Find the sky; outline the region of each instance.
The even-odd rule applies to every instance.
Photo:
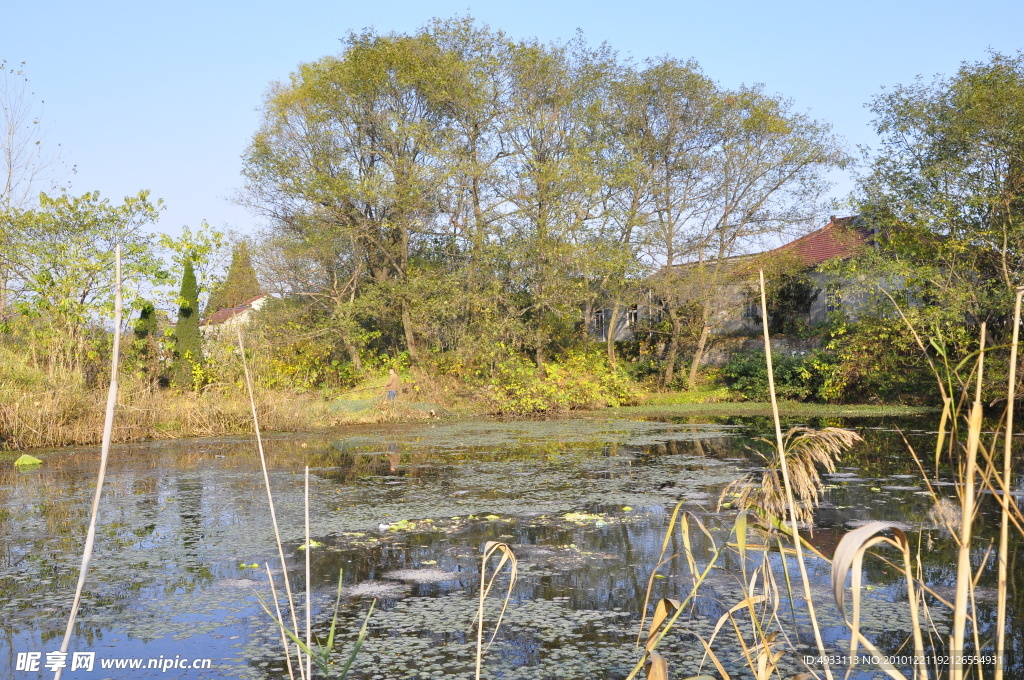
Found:
[[[62,163],[77,170],[64,176],[74,192],[97,191],[115,201],[146,188],[166,203],[157,231],[176,234],[205,220],[218,229],[252,233],[263,225],[233,200],[243,185],[241,158],[260,121],[260,107],[269,83],[286,79],[298,64],[340,52],[342,36],[371,26],[381,33],[414,31],[433,17],[470,16],[513,37],[567,41],[580,29],[590,44],[605,42],[636,61],[663,55],[696,60],[707,75],[726,87],[758,83],[793,100],[795,109],[829,123],[851,151],[877,143],[864,105],[884,87],[955,72],[961,63],[985,60],[989,49],[1012,54],[1024,48],[1024,3],[1014,0],[965,2],[878,0],[835,2],[646,0],[574,2],[554,0],[520,0],[500,2],[375,0],[320,2],[64,2],[10,2],[2,12],[6,28],[0,41],[0,58],[23,66],[32,91],[42,104],[41,120],[50,150],[59,148]],[[843,198],[854,187],[849,171],[835,176],[834,197]]]

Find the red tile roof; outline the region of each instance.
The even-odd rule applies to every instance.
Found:
[[[201,321],[199,325],[218,325],[230,319],[251,309],[253,303],[265,296],[259,295],[244,303],[232,307],[220,309]]]
[[[780,255],[795,258],[797,262],[806,267],[814,267],[828,260],[838,257],[849,258],[861,253],[870,245],[874,238],[871,230],[857,225],[855,217],[837,218],[833,217],[827,225],[796,240],[766,253],[771,256]]]

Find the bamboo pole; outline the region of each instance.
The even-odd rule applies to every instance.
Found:
[[[767,367],[770,397],[776,436],[776,441],[786,492],[796,556],[802,579],[806,603],[824,672],[828,680],[833,678],[828,661],[828,657],[819,628],[815,613],[809,580],[803,555],[794,497],[790,480],[775,391],[768,325],[765,286],[763,270],[759,270],[762,321]]]
[[[101,456],[95,492],[91,508],[90,521],[85,542],[78,580],[69,618],[60,649],[60,653],[67,654],[81,600],[94,546],[98,513],[112,438],[112,429],[118,390],[118,372],[120,345],[120,333],[123,311],[121,284],[121,247],[119,243],[115,248],[115,307],[114,330],[111,364],[111,376],[108,391],[101,447]],[[60,680],[62,668],[57,668],[53,680]]]
[[[305,608],[306,620],[306,648],[311,651],[307,655],[306,677],[312,679],[311,667],[312,657],[311,653],[312,647],[311,622],[311,558],[312,546],[310,536],[309,497],[309,468],[306,464],[304,479],[304,505],[305,513],[304,517],[305,533],[305,584],[306,604]]]
[[[1002,510],[998,556],[997,634],[995,680],[1002,680],[1004,671],[1007,583],[1007,575],[1009,552],[1009,519],[1011,504],[1016,502],[1011,493],[1013,421],[1016,379],[1016,371],[1022,299],[1024,295],[1024,286],[1016,289],[1013,332],[1012,337],[1008,384],[1008,393],[1003,469]]]
[[[970,553],[973,519],[975,507],[975,486],[976,464],[982,426],[983,407],[981,401],[981,394],[984,366],[986,325],[983,321],[980,328],[980,345],[975,399],[970,412],[966,458],[961,505],[962,512],[957,572],[957,586],[954,608],[953,626],[948,653],[950,665],[949,677],[953,680],[963,680],[963,671],[964,641],[966,625],[968,601],[968,591],[972,589],[973,582],[971,572]]]
[[[265,453],[262,441],[251,378],[248,368],[241,331],[241,325],[236,328],[238,342],[253,419],[254,430],[267,494],[269,511],[276,540],[288,604],[292,622],[292,626],[297,638],[300,630],[298,626],[296,611],[288,574],[288,569],[283,550],[271,489]],[[296,655],[301,679],[306,680],[305,667],[302,661],[302,651],[296,644]]]

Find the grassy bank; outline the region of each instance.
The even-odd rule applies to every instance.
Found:
[[[625,416],[659,416],[670,417],[703,416],[709,417],[724,416],[772,416],[771,404],[766,402],[715,402],[713,403],[653,403],[609,409],[615,413]],[[882,405],[866,404],[840,405],[784,401],[779,403],[780,416],[813,417],[851,417],[864,416],[887,417],[909,416],[938,413],[938,409],[927,407],[916,407],[900,405]]]
[[[439,417],[486,417],[493,414],[487,402],[438,394],[405,394],[389,406],[374,389],[327,398],[318,394],[298,394],[283,390],[265,390],[257,393],[257,407],[262,425],[267,432],[318,431],[338,425],[420,421]],[[117,442],[249,434],[253,428],[247,399],[242,393],[209,391],[196,393],[165,390],[125,389],[120,394],[112,438]],[[71,387],[60,390],[0,394],[0,449],[19,449],[100,443],[105,395],[100,390],[85,391]],[[627,417],[684,417],[771,416],[771,404],[754,402],[671,403],[687,395],[659,393],[643,396],[639,405],[601,408],[582,412]],[[909,416],[930,413],[933,409],[893,405],[831,405],[782,401],[779,412],[784,416],[811,417]],[[550,412],[568,414],[579,410]]]
[[[212,392],[196,393],[165,390],[124,390],[119,396],[112,441],[119,442],[248,434],[252,432],[252,418],[248,400],[244,394]],[[15,394],[7,392],[0,395],[0,449],[22,449],[100,443],[106,395],[99,390],[83,391],[70,389]],[[355,412],[332,408],[334,402],[319,395],[297,394],[282,390],[258,392],[256,400],[261,426],[268,432],[315,431],[346,423],[376,423],[420,420],[437,416],[428,411],[412,408],[400,402],[389,406],[378,400],[365,409]]]

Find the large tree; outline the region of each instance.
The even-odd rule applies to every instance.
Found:
[[[601,172],[608,143],[606,119],[610,83],[615,69],[614,54],[605,47],[593,50],[578,39],[567,45],[543,45],[533,42],[516,45],[510,54],[509,104],[504,116],[501,143],[509,152],[509,182],[504,188],[509,207],[509,244],[516,265],[514,280],[527,304],[522,308],[538,369],[543,370],[546,350],[553,339],[572,327],[586,298],[586,248],[580,247],[603,212],[602,198],[608,178]]]
[[[868,173],[861,181],[861,210],[877,227],[890,234],[883,243],[888,257],[875,263],[893,277],[900,277],[919,300],[935,302],[926,309],[936,323],[939,316],[954,324],[989,322],[989,329],[1003,330],[1015,288],[1024,282],[1024,55],[992,54],[986,62],[964,63],[955,75],[897,86],[877,96],[871,105],[881,142]]]
[[[117,206],[94,192],[80,196],[40,194],[38,209],[9,212],[5,228],[6,244],[3,254],[8,264],[9,294],[18,328],[32,335],[28,350],[37,363],[46,364],[51,372],[59,369],[78,370],[87,353],[91,329],[114,312],[114,248],[121,245],[124,292],[128,305],[140,308],[150,287],[162,284],[167,274],[153,253],[153,238],[142,229],[157,220],[162,202],[151,202],[145,190]]]
[[[763,248],[767,237],[812,224],[822,211],[822,200],[829,186],[825,175],[831,169],[844,166],[847,158],[828,125],[793,111],[791,102],[779,96],[766,94],[761,87],[745,88],[721,92],[718,99],[720,110],[715,127],[714,162],[706,182],[712,187],[694,224],[695,261],[690,272],[699,285],[696,300],[699,332],[686,386],[693,388],[710,333],[723,319],[717,299],[733,269],[728,259],[745,251]]]
[[[411,310],[415,303],[415,258],[428,238],[440,207],[439,190],[446,182],[448,167],[445,157],[448,142],[455,133],[451,113],[464,79],[464,65],[456,55],[440,48],[430,34],[402,35],[349,34],[342,54],[301,66],[288,85],[274,86],[267,100],[264,123],[247,153],[245,170],[252,204],[275,220],[280,230],[318,270],[319,286],[309,292],[329,298],[336,312],[343,315],[349,302],[367,280],[389,299],[410,356],[415,360],[419,352]]]
[[[687,284],[686,270],[680,266],[696,259],[694,229],[702,216],[713,190],[710,181],[717,137],[718,91],[714,84],[702,74],[694,63],[664,58],[649,61],[642,70],[633,74],[622,83],[619,92],[622,127],[618,135],[622,149],[624,186],[622,194],[630,220],[638,222],[643,234],[644,252],[649,266],[658,271],[647,281],[663,304],[670,323],[664,382],[672,381],[686,324],[684,306],[699,292]]]

